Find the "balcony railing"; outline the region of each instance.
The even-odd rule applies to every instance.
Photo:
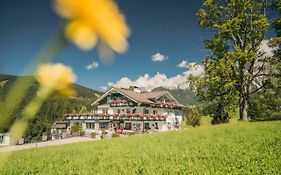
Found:
[[[167,117],[167,115],[151,114],[109,114],[104,113],[100,114],[68,114],[64,115],[64,119],[67,120],[108,120],[117,121],[122,120],[141,121],[165,121]]]

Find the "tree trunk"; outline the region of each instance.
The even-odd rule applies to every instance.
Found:
[[[246,75],[245,65],[244,63],[242,64],[243,63],[239,64],[239,81],[240,79],[239,86],[240,84],[239,93],[240,93],[239,96],[240,97],[239,104],[240,120],[247,121],[249,119],[248,116],[248,107],[250,92],[250,88],[251,84],[245,75]]]
[[[242,97],[241,100],[239,108],[240,106],[240,120],[247,121],[249,119],[248,116],[248,102],[247,97]]]
[[[242,87],[242,91],[240,93],[240,105],[239,103],[240,111],[240,120],[246,121],[249,120],[248,111],[249,102],[250,96],[250,90],[251,88],[250,83],[246,83],[248,84],[244,84],[244,87]]]

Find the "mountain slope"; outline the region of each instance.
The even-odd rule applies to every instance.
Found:
[[[192,90],[188,89],[172,89],[172,90],[164,88],[165,87],[159,87],[152,90],[153,91],[169,91],[177,100],[179,102],[184,105],[190,106],[194,105],[198,105],[199,103],[196,98],[196,96],[194,92]]]
[[[72,98],[66,97],[52,96],[46,99],[39,112],[29,123],[28,129],[25,134],[25,137],[28,142],[34,140],[40,139],[43,133],[48,134],[55,120],[62,120],[65,113],[80,112],[86,112],[92,110],[90,104],[96,100],[103,92],[96,91],[77,84],[73,84],[73,87],[76,92],[76,98],[70,97]],[[32,81],[30,87],[23,100],[11,116],[5,116],[5,112],[1,111],[0,115],[5,117],[9,117],[8,123],[6,127],[1,130],[0,132],[7,132],[9,128],[17,118],[20,118],[22,111],[26,105],[30,102],[36,93],[39,87],[39,85],[36,81]],[[17,76],[0,74],[0,101],[3,101],[16,80],[20,79],[24,82],[30,82],[30,78],[34,80],[34,77],[30,76]],[[17,94],[13,94],[12,102],[17,99]],[[5,109],[7,104],[5,102],[2,107],[2,109]]]
[[[33,77],[31,76],[16,76],[12,75],[0,74],[0,93],[5,94],[6,94],[16,80],[18,78],[22,79],[26,79],[27,82],[28,80],[29,79],[33,79]],[[85,87],[78,84],[73,84],[72,86],[73,88],[76,92],[76,96],[82,98],[89,98],[94,100],[99,96],[103,94],[103,92],[102,92]],[[35,80],[34,83],[30,86],[30,91],[34,92],[38,89],[39,85]]]

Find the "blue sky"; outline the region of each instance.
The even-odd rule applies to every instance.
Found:
[[[76,82],[88,87],[100,90],[100,86],[106,86],[109,81],[114,83],[123,77],[127,77],[133,81],[146,74],[151,77],[155,76],[158,72],[166,75],[168,79],[181,74],[187,70],[176,66],[183,60],[190,62],[199,62],[208,52],[204,49],[203,40],[208,37],[208,32],[199,28],[197,21],[196,13],[204,0],[119,0],[117,2],[120,9],[124,14],[132,32],[129,41],[130,46],[128,51],[123,54],[115,54],[114,62],[110,64],[102,64],[96,50],[85,52],[78,49],[72,44],[68,44],[55,59],[54,62],[63,63],[72,67],[78,78]],[[45,0],[0,0],[0,19],[1,23],[0,32],[0,69],[1,73],[20,75],[24,68],[33,57],[37,54],[39,50],[54,33],[63,22],[51,8],[51,1]],[[158,53],[169,58],[162,62],[153,62],[151,57]],[[86,65],[90,64],[94,61],[99,62],[99,67],[89,70],[86,69]]]

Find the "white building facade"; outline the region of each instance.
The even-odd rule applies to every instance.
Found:
[[[9,146],[10,144],[10,134],[8,133],[0,133],[0,146]]]
[[[168,91],[146,92],[142,92],[136,87],[132,87],[129,89],[117,88],[113,87],[97,100],[92,105],[95,110],[89,114],[65,114],[65,120],[69,122],[69,127],[76,125],[80,125],[85,132],[97,132],[103,129],[118,133],[131,132],[163,131],[168,130],[178,129],[183,118],[183,110],[184,106],[177,101]]]

